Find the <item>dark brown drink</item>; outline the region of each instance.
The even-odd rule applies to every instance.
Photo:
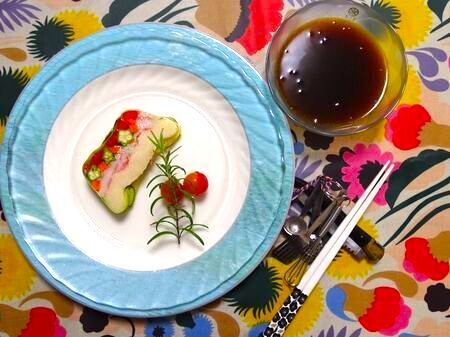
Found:
[[[370,113],[372,109],[376,107],[383,94],[387,79],[387,73],[384,55],[377,43],[362,28],[348,20],[336,18],[328,18],[314,20],[300,27],[289,36],[276,64],[278,75],[278,83],[279,91],[292,113],[311,123],[324,125],[341,124],[352,124],[358,119]]]

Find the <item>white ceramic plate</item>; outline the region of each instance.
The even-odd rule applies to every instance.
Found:
[[[57,118],[49,135],[44,158],[44,185],[51,209],[62,231],[73,244],[91,258],[113,267],[141,271],[152,271],[170,268],[194,259],[217,243],[233,224],[244,202],[250,178],[250,164],[249,149],[245,133],[238,117],[229,103],[216,89],[198,77],[180,69],[159,65],[135,65],[115,70],[92,81],[69,100]],[[196,222],[207,224],[210,228],[199,232],[205,242],[204,248],[192,236],[186,236],[179,247],[172,237],[164,237],[147,246],[147,240],[157,232],[149,224],[164,215],[165,208],[159,202],[154,216],[150,215],[149,206],[156,194],[149,200],[149,189],[144,186],[159,171],[154,165],[145,173],[132,208],[125,215],[114,216],[99,200],[96,194],[91,191],[81,171],[81,167],[92,151],[99,146],[122,112],[129,109],[139,109],[158,116],[173,116],[181,125],[182,137],[176,145],[183,146],[176,161],[189,172],[199,170],[207,175],[210,185],[206,196],[198,202],[195,218]]]

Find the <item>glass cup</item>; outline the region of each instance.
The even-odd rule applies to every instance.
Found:
[[[313,2],[300,9],[284,21],[275,34],[269,47],[266,59],[266,76],[271,92],[277,103],[287,116],[296,124],[316,133],[329,136],[348,135],[362,131],[376,124],[386,117],[395,107],[403,94],[407,77],[407,62],[404,47],[401,40],[394,30],[385,19],[369,6],[349,0],[328,0]],[[278,66],[278,59],[282,53],[289,37],[301,26],[308,22],[320,18],[340,18],[352,21],[368,33],[378,44],[385,58],[387,81],[384,91],[377,104],[370,112],[350,123],[340,124],[326,124],[320,123],[314,124],[301,116],[301,111],[297,113],[292,112],[282,96],[278,84],[279,71]]]

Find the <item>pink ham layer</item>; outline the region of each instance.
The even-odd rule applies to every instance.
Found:
[[[135,134],[136,142],[120,148],[121,149],[117,155],[117,159],[111,163],[109,167],[104,171],[101,180],[101,187],[98,193],[101,197],[105,196],[108,191],[114,175],[119,172],[122,171],[128,167],[130,157],[132,156],[135,150],[137,144],[139,144],[142,133],[148,130],[153,126],[153,122],[151,117],[147,114],[140,111],[136,124],[138,128],[138,132]]]

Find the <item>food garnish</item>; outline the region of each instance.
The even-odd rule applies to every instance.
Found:
[[[167,213],[158,220],[150,224],[155,226],[157,232],[149,239],[148,244],[159,238],[166,236],[173,236],[179,245],[184,234],[188,234],[192,236],[204,246],[204,241],[197,232],[198,229],[204,229],[209,227],[207,225],[194,222],[196,198],[205,193],[208,186],[208,182],[206,176],[199,172],[194,172],[180,179],[180,175],[186,175],[186,170],[173,162],[177,156],[176,152],[180,150],[181,146],[174,149],[169,149],[165,143],[162,135],[157,136],[153,132],[149,138],[152,144],[155,146],[157,155],[161,162],[156,164],[160,172],[150,180],[147,187],[152,186],[149,195],[150,199],[155,191],[159,191],[160,195],[151,202],[150,211],[153,216],[155,205],[159,202],[163,204]],[[188,200],[189,208],[182,201],[186,199]]]

